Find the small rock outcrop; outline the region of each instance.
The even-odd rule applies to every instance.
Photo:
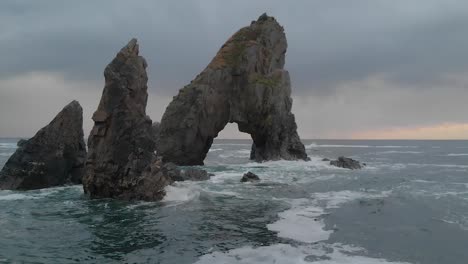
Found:
[[[147,75],[146,70],[147,64],[144,58],[139,55],[139,47],[136,39],[132,39],[117,55],[106,68],[104,73],[105,79],[105,85],[100,103],[97,110],[93,115],[94,125],[88,139],[88,154],[86,164],[86,173],[83,179],[83,185],[85,193],[92,197],[103,197],[130,200],[143,200],[152,201],[162,199],[165,193],[163,188],[172,182],[172,178],[168,176],[163,163],[154,155],[155,143],[151,119],[146,114],[146,107],[148,95],[147,90]]]
[[[260,178],[255,174],[251,172],[247,172],[246,175],[245,173],[241,179],[241,182],[256,182],[260,181]]]
[[[37,189],[68,184],[80,184],[84,173],[84,167],[86,155],[86,146],[84,142],[82,108],[77,101],[72,101],[46,126],[38,131],[35,136],[28,140],[21,140],[17,143],[18,147],[16,151],[9,159],[0,173],[0,189],[15,189],[24,190]]]
[[[365,165],[360,163],[359,161],[341,156],[336,160],[332,160],[330,161],[330,165],[342,168],[351,169],[351,170],[360,169]]]
[[[239,131],[250,134],[253,140],[251,159],[257,161],[284,159],[289,160],[308,159],[305,149],[298,136],[295,118],[291,111],[292,104],[290,76],[284,68],[287,43],[283,27],[273,18],[264,14],[250,25],[239,30],[224,44],[210,63],[192,82],[180,90],[166,109],[161,121],[157,147],[159,155],[163,156],[164,161],[173,162],[179,165],[202,165],[214,139],[227,123],[237,123]]]

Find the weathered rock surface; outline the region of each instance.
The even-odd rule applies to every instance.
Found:
[[[260,178],[255,174],[251,172],[247,172],[246,175],[245,173],[241,179],[241,182],[256,182],[260,181]]]
[[[360,163],[359,161],[341,156],[336,160],[332,160],[330,161],[330,165],[342,168],[345,168],[353,170],[357,169],[361,169],[361,168],[366,165]]]
[[[183,168],[179,168],[176,164],[168,162],[169,163],[162,163],[162,161],[161,157],[158,157],[159,161],[162,165],[162,167],[164,171],[164,175],[165,175],[174,181],[202,181],[210,179],[211,176],[215,176],[212,174],[210,174],[206,171],[202,169],[190,167]]]
[[[250,134],[254,142],[250,158],[257,161],[284,159],[290,160],[308,159],[305,149],[298,135],[294,116],[291,112],[292,101],[291,96],[291,87],[289,73],[283,69],[287,44],[283,29],[274,18],[264,14],[257,21],[253,21],[250,26],[242,28],[225,43],[211,62],[190,84],[181,89],[167,108],[161,121],[157,147],[164,160],[183,165],[201,165],[214,139],[228,122],[237,124],[240,131]]]
[[[158,122],[154,122],[152,125],[152,129],[155,142],[156,142],[159,137],[160,125],[160,123]],[[156,147],[157,149],[157,146]]]
[[[84,166],[86,155],[86,148],[83,135],[83,124],[82,109],[80,105],[77,101],[73,101],[62,109],[60,113],[46,126],[37,132],[35,136],[28,140],[20,140],[16,151],[9,159],[0,173],[0,189],[18,189],[22,190],[37,189],[68,184],[75,183],[80,183],[84,172]]]
[[[193,181],[200,181],[209,180],[213,174],[211,174],[204,170],[196,168],[182,168],[184,169],[180,169],[180,175],[178,179],[173,179],[177,181],[183,180],[182,181],[188,180]]]
[[[146,70],[147,64],[144,58],[139,55],[139,47],[136,39],[132,39],[117,55],[104,71],[105,85],[101,100],[97,110],[93,116],[94,126],[88,139],[88,154],[86,164],[86,174],[83,180],[84,192],[92,197],[105,197],[132,200],[160,200],[164,195],[164,187],[172,182],[172,178],[166,174],[167,170],[161,160],[158,160],[154,153],[155,143],[151,119],[146,115],[147,93],[147,75]]]

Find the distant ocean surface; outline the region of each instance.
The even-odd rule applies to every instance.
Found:
[[[185,182],[167,187],[167,196],[163,202],[125,202],[106,199],[90,200],[85,197],[81,186],[62,187],[24,192],[0,191],[0,263],[159,263],[164,264],[205,263],[270,263],[285,264],[308,263],[333,264],[343,263],[360,264],[409,263],[434,264],[468,264],[468,141],[364,141],[342,140],[304,140],[311,161],[280,161],[257,163],[249,161],[250,145],[249,140],[216,140],[207,156],[205,168],[216,175],[207,182]],[[332,167],[321,158],[336,158],[341,155],[348,156],[368,164],[364,170],[354,171]],[[17,139],[0,139],[0,168],[15,150]],[[248,171],[256,173],[261,179],[261,183],[240,183],[241,176]]]

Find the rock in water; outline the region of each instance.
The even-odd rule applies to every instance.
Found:
[[[201,165],[214,139],[229,121],[237,124],[240,131],[250,134],[254,142],[250,158],[257,161],[284,159],[290,160],[308,159],[304,146],[300,141],[294,116],[291,112],[292,100],[289,73],[283,69],[287,44],[283,29],[274,18],[264,14],[250,25],[239,30],[225,43],[211,62],[190,84],[181,89],[167,108],[161,121],[157,146],[159,154],[163,156],[164,160],[183,165]]]
[[[84,191],[92,197],[100,197],[117,198],[129,200],[160,200],[164,195],[164,187],[172,182],[171,178],[164,174],[163,165],[154,155],[155,143],[151,119],[146,115],[147,93],[147,75],[146,70],[147,64],[144,58],[139,55],[139,47],[136,39],[132,39],[117,55],[104,71],[105,85],[101,100],[97,110],[93,115],[94,126],[88,139],[88,155],[86,163],[86,174],[83,180]]]
[[[37,132],[35,136],[28,140],[20,140],[16,151],[9,159],[0,173],[0,189],[17,189],[24,190],[37,189],[74,183],[79,184],[84,173],[84,166],[86,155],[86,147],[84,142],[82,109],[80,105],[77,101],[72,101],[46,126]]]
[[[363,165],[361,165],[359,161],[341,156],[341,157],[338,158],[338,160],[334,160],[330,161],[330,165],[342,168],[345,168],[353,170],[356,169],[361,169]]]
[[[241,182],[256,182],[260,181],[260,178],[255,174],[251,172],[247,172],[246,175],[245,173],[241,179]]]

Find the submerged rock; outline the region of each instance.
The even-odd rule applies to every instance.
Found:
[[[289,72],[284,69],[287,42],[283,28],[275,19],[264,14],[250,25],[239,30],[224,44],[210,63],[190,84],[181,89],[167,108],[161,121],[157,146],[159,154],[163,156],[164,161],[174,162],[179,165],[201,165],[214,139],[227,123],[237,123],[239,130],[250,134],[254,142],[251,153],[251,159],[258,161],[285,159],[289,160],[308,159],[304,146],[300,141],[294,116],[291,112],[292,102]]]
[[[184,180],[196,181],[200,181],[209,180],[212,175],[213,177],[213,174],[211,174],[204,170],[196,168],[185,168],[180,171],[181,178]]]
[[[84,171],[84,166],[86,155],[86,147],[84,142],[82,109],[80,105],[77,101],[73,101],[65,106],[49,124],[37,132],[35,136],[28,140],[21,139],[17,144],[18,148],[16,151],[9,159],[0,173],[0,189],[18,189],[22,190],[37,189],[74,183],[78,185],[81,181]]]
[[[260,181],[260,178],[255,174],[249,171],[250,172],[245,173],[241,179],[241,182],[256,182]]]
[[[353,170],[356,169],[361,169],[361,168],[366,165],[360,163],[359,161],[341,156],[336,160],[334,160],[330,161],[330,165],[342,168],[345,168]]]
[[[139,47],[136,39],[132,39],[117,55],[106,68],[104,73],[105,79],[105,85],[101,100],[97,110],[93,115],[94,125],[88,139],[88,145],[89,151],[86,163],[86,174],[83,180],[84,192],[92,197],[102,197],[117,198],[129,200],[161,200],[164,195],[164,187],[172,182],[172,178],[168,176],[161,161],[157,159],[154,153],[155,147],[154,133],[151,119],[146,115],[147,93],[147,75],[146,70],[147,64],[144,58],[139,55]]]

